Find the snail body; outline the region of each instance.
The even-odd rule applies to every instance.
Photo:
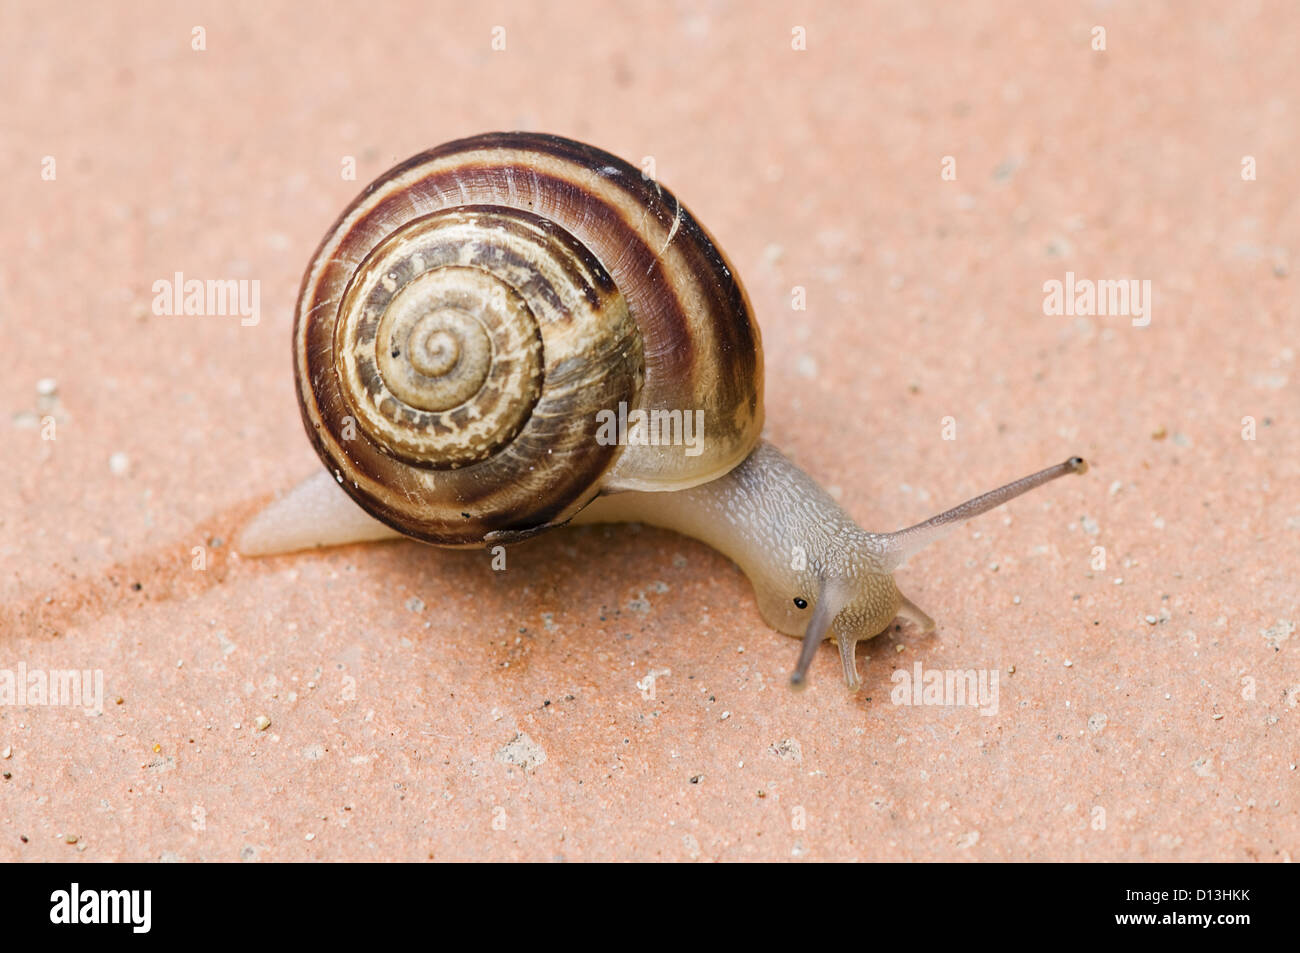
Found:
[[[512,133],[483,135],[437,147],[386,172],[347,209],[322,241],[304,277],[295,324],[294,359],[303,423],[326,468],[268,507],[240,535],[241,552],[263,554],[404,535],[442,546],[463,547],[513,542],[565,523],[637,521],[662,526],[702,540],[734,560],[751,580],[766,623],[804,641],[792,682],[800,685],[820,641],[836,639],[848,687],[860,687],[853,648],[902,617],[930,630],[935,623],[898,591],[891,574],[914,552],[950,528],[1046,481],[1087,467],[1077,456],[905,530],[887,534],[865,533],[814,480],[763,439],[762,344],[748,299],[727,258],[676,197],[615,156],[561,137]],[[691,447],[649,439],[608,439],[613,419],[667,423],[671,437],[695,419],[704,425]]]

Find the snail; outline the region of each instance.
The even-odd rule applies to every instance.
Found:
[[[849,690],[861,687],[854,647],[903,619],[933,631],[935,622],[898,590],[892,575],[912,554],[961,523],[1050,480],[1088,469],[1076,456],[895,533],[866,533],[815,481],[763,438],[763,360],[758,325],[736,272],[713,239],[672,193],[613,155],[570,139],[531,133],[491,133],[451,142],[415,156],[381,175],[344,211],[317,249],[303,277],[294,324],[294,366],[303,424],[325,468],[261,511],[241,533],[237,549],[252,556],[403,535],[447,548],[504,545],[565,524],[637,521],[698,538],[736,562],[753,584],[760,613],[771,628],[803,640],[790,683],[802,685],[820,642],[835,640]]]

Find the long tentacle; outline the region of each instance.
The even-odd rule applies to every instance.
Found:
[[[803,638],[797,665],[789,680],[793,688],[802,688],[806,680],[807,672],[818,647],[825,639],[829,629],[841,607],[839,603],[827,597],[826,586],[823,590],[816,602],[815,608]]]
[[[1071,473],[1084,474],[1088,467],[1083,458],[1075,456],[1062,463],[1042,470],[974,498],[918,524],[890,534],[884,534],[886,571],[892,572],[917,552],[945,535],[957,526],[1043,484]]]

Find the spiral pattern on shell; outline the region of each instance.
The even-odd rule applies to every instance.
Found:
[[[714,479],[743,460],[757,440],[762,422],[762,358],[759,337],[745,293],[721,251],[673,195],[620,159],[586,145],[554,136],[498,132],[445,144],[402,163],[376,180],[346,210],[323,240],[304,275],[295,322],[295,368],[302,416],[316,450],[346,492],[372,515],[410,536],[441,545],[469,546],[525,536],[569,519],[601,491],[681,489]],[[680,447],[611,444],[597,439],[599,411],[629,409],[703,410],[705,429],[702,453],[687,456]]]

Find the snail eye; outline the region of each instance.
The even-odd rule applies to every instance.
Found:
[[[796,607],[801,610],[807,608],[808,604],[806,600],[800,597],[795,597],[793,601]]]

